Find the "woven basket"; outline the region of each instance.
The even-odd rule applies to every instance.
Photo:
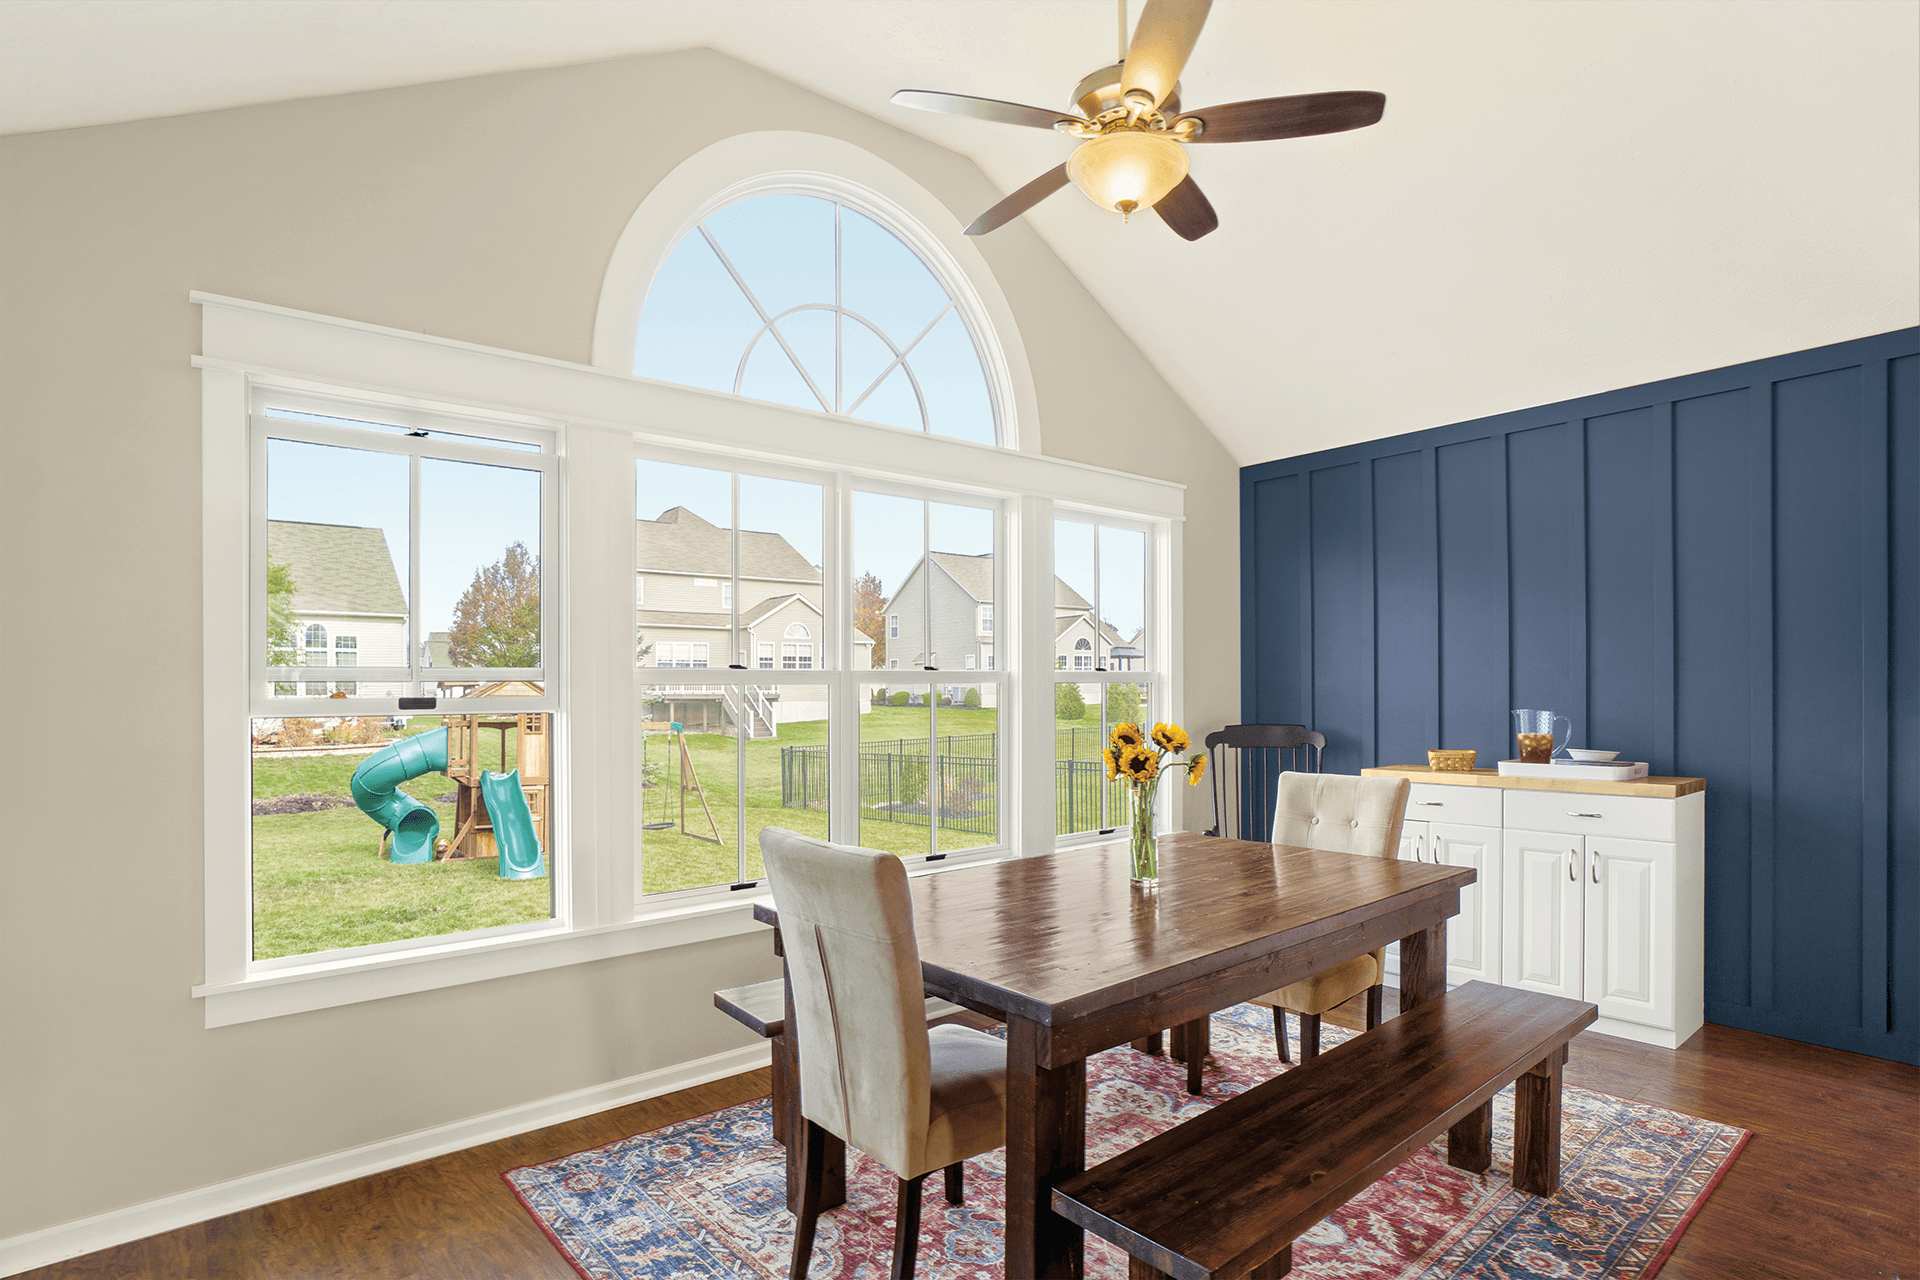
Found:
[[[1472,771],[1476,765],[1477,755],[1475,750],[1437,750],[1428,751],[1429,768],[1438,771]]]

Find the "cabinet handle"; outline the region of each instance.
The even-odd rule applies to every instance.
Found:
[[[1413,802],[1416,806],[1433,807],[1444,807],[1444,802],[1434,802],[1428,801],[1426,802]]]
[[[1578,879],[1577,866],[1577,861],[1578,855],[1577,850],[1569,849],[1569,864],[1568,871],[1570,881],[1576,883]]]
[[[1599,871],[1600,867],[1600,861],[1597,855],[1591,866],[1591,874],[1592,882],[1597,885],[1600,881]]]
[[[1589,813],[1569,811],[1567,816],[1597,819],[1604,817],[1604,815],[1599,813]]]

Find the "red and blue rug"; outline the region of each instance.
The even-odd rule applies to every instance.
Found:
[[[1495,1102],[1494,1166],[1479,1176],[1446,1165],[1443,1137],[1295,1242],[1293,1276],[1309,1280],[1437,1280],[1441,1277],[1485,1277],[1491,1280],[1634,1280],[1652,1276],[1749,1136],[1744,1130],[1567,1086],[1563,1098],[1563,1189],[1549,1200],[1514,1191],[1510,1183],[1512,1088]],[[769,1105],[764,1098],[503,1176],[558,1248],[587,1280],[651,1280],[786,1276],[794,1222],[784,1205],[784,1150],[772,1140]],[[1089,1059],[1089,1161],[1101,1160],[1275,1074],[1270,1012],[1245,1004],[1213,1016],[1213,1055],[1201,1099],[1186,1095],[1184,1066],[1122,1048]],[[924,1199],[918,1274],[924,1280],[1001,1280],[1003,1166],[998,1152],[967,1162],[966,1206],[948,1207],[936,1186]],[[810,1277],[867,1280],[888,1274],[896,1181],[881,1165],[849,1150],[847,1205],[821,1216]],[[1089,1280],[1124,1280],[1125,1254],[1089,1237],[1086,1269]],[[1325,1041],[1336,1043],[1348,1033],[1327,1027]]]

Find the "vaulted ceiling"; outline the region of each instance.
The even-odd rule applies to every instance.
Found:
[[[1242,463],[1407,431],[1920,323],[1920,6],[1905,0],[1556,0],[1218,0],[1182,83],[1188,106],[1335,89],[1378,89],[1389,97],[1384,121],[1366,130],[1297,141],[1194,148],[1193,173],[1221,214],[1217,233],[1188,245],[1150,216],[1124,226],[1069,189],[1027,219]],[[715,48],[970,156],[1005,191],[1064,160],[1069,138],[891,107],[895,88],[933,88],[1061,108],[1079,77],[1116,57],[1115,5],[1104,0],[338,0],[11,0],[0,7],[0,132],[39,131],[698,46]]]

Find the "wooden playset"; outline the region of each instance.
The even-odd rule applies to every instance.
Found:
[[[551,718],[546,712],[509,715],[447,715],[448,747],[447,776],[458,785],[453,839],[440,843],[439,856],[449,859],[483,859],[497,856],[494,831],[481,790],[480,731],[496,731],[499,735],[496,773],[504,773],[509,766],[509,732],[513,732],[512,756],[541,848],[551,848]]]

